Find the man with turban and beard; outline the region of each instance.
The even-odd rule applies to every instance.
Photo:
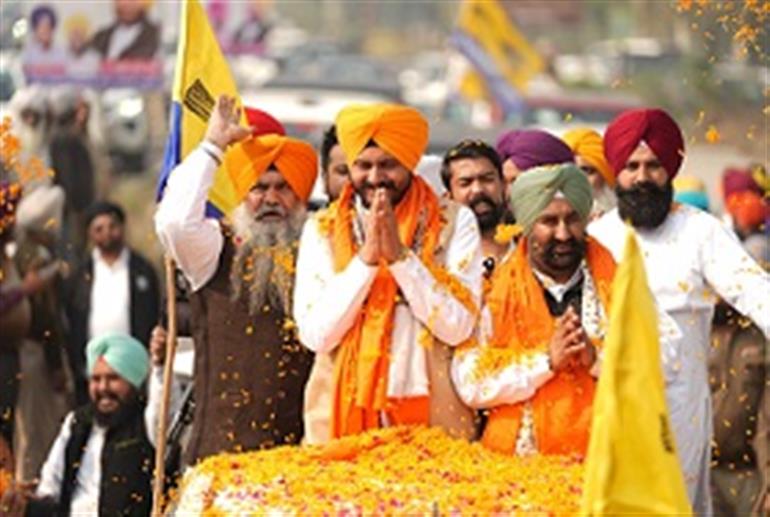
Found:
[[[444,156],[441,168],[441,179],[451,199],[470,208],[476,217],[481,234],[481,243],[485,269],[488,275],[509,249],[510,244],[497,242],[495,238],[497,227],[501,224],[506,213],[506,185],[503,178],[501,160],[495,149],[482,141],[474,140],[463,140],[450,149]]]
[[[509,186],[519,175],[527,170],[538,166],[574,162],[574,156],[569,147],[561,140],[548,132],[536,129],[529,129],[525,130],[511,130],[501,135],[498,139],[496,149],[503,163],[503,176]]]
[[[191,440],[183,460],[187,464],[224,451],[243,451],[299,442],[303,431],[301,410],[303,389],[312,360],[311,354],[298,344],[291,319],[296,247],[306,212],[305,206],[317,174],[317,158],[310,144],[275,133],[255,134],[258,129],[238,126],[239,112],[233,99],[225,96],[218,99],[211,116],[204,141],[171,173],[155,219],[157,233],[167,252],[174,258],[192,286],[191,303],[195,352],[194,394],[195,410]],[[230,147],[223,161],[242,203],[231,213],[229,227],[205,216],[207,194],[226,149]]]
[[[329,391],[318,399],[319,406],[313,408],[319,423],[316,442],[390,425],[412,424],[439,425],[458,435],[469,437],[475,433],[473,412],[459,401],[448,378],[452,348],[468,339],[475,327],[480,299],[482,270],[479,233],[473,213],[466,207],[439,198],[422,178],[413,173],[428,142],[428,123],[416,109],[398,105],[350,105],[340,112],[336,121],[337,135],[349,166],[351,182],[344,187],[337,202],[308,221],[303,232],[298,260],[294,310],[302,343],[315,352],[333,355],[334,367],[318,374],[334,377],[321,384]]]
[[[563,139],[575,155],[575,162],[586,175],[591,185],[594,199],[590,217],[591,220],[599,217],[616,206],[616,200],[614,192],[615,180],[614,174],[605,157],[602,138],[600,134],[589,128],[576,128],[564,134]]]
[[[658,109],[637,109],[622,113],[608,127],[604,139],[606,156],[615,173],[618,208],[609,212],[590,226],[589,231],[612,252],[617,260],[622,256],[628,220],[636,230],[651,290],[658,306],[662,358],[667,401],[681,465],[694,511],[701,515],[712,513],[709,486],[710,439],[712,435],[712,413],[707,370],[711,323],[714,312],[715,292],[741,313],[753,320],[766,336],[770,333],[770,277],[751,258],[732,234],[715,217],[693,207],[672,203],[673,191],[672,180],[678,172],[684,156],[684,140],[679,127],[667,113]]]
[[[152,373],[151,400],[146,405],[141,394],[150,369],[148,353],[144,345],[131,336],[115,333],[102,335],[91,340],[86,349],[89,378],[89,402],[68,414],[40,472],[40,481],[33,495],[24,492],[22,487],[16,487],[3,496],[4,515],[36,515],[149,515],[152,501],[152,484],[155,435],[162,371],[156,367]]]
[[[486,295],[479,344],[455,355],[452,370],[452,378],[463,401],[471,407],[490,410],[481,443],[493,450],[512,455],[547,454],[586,455],[597,372],[597,350],[603,340],[615,263],[609,251],[586,235],[586,227],[592,203],[591,188],[584,174],[573,163],[535,168],[519,176],[511,187],[512,205],[516,219],[523,227],[523,235],[515,251],[500,264],[493,275],[491,291]]]

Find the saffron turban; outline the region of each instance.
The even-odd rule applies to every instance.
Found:
[[[234,146],[225,156],[226,170],[232,180],[238,199],[243,199],[264,172],[273,167],[278,170],[297,196],[303,201],[307,201],[311,193],[318,171],[318,163],[316,154],[312,146],[303,141],[277,134],[254,135]]]
[[[368,144],[372,140],[383,150],[394,157],[407,169],[414,171],[428,144],[429,124],[419,111],[403,105],[387,104],[375,104],[371,105],[350,105],[340,111],[335,122],[338,139],[347,161],[350,166]]]
[[[606,183],[613,187],[615,184],[615,177],[613,171],[604,154],[604,147],[601,135],[597,132],[589,128],[577,128],[567,132],[563,136],[563,140],[571,149],[576,156],[579,156],[585,160],[592,166],[597,169]]]
[[[86,348],[88,373],[91,374],[95,365],[99,358],[103,357],[107,364],[124,379],[135,387],[140,388],[146,379],[149,369],[149,355],[144,345],[131,336],[119,333],[109,333],[91,339]]]
[[[510,159],[520,171],[544,165],[557,164],[574,161],[574,156],[568,145],[558,138],[547,132],[540,130],[512,130],[501,135],[497,142],[496,148],[502,162]]]
[[[617,176],[624,168],[630,156],[642,142],[646,143],[654,153],[668,174],[669,178],[673,178],[678,172],[684,156],[684,140],[680,129],[676,123],[664,110],[642,108],[625,111],[615,118],[608,127],[604,136],[604,145],[605,155]]]
[[[558,194],[563,196],[578,213],[583,220],[587,221],[593,202],[591,187],[585,175],[575,164],[564,163],[562,164],[538,167],[529,170],[519,176],[510,188],[511,205],[517,222],[522,225],[525,233],[529,233],[535,222],[542,212]]]
[[[737,225],[742,228],[752,228],[761,225],[770,215],[770,207],[764,200],[761,195],[749,190],[732,193],[727,199],[726,204],[727,213],[729,213]]]

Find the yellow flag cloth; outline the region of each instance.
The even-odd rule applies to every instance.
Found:
[[[664,394],[664,386],[660,357],[656,309],[648,286],[642,258],[634,232],[629,227],[623,260],[617,269],[612,288],[609,330],[604,343],[604,359],[594,402],[594,412],[587,458],[581,515],[692,515],[678,459]]]
[[[207,17],[206,12],[198,0],[186,0],[181,3],[180,24],[172,98],[170,128],[158,190],[159,199],[170,173],[190,152],[198,146],[204,137],[210,115],[217,98],[224,94],[240,99],[236,85]],[[242,201],[236,195],[231,179],[226,173],[223,167],[219,167],[214,178],[214,183],[209,192],[206,215],[218,217],[228,214]],[[240,118],[245,123],[245,115]]]
[[[354,161],[372,139],[383,150],[397,159],[403,166],[413,172],[428,144],[429,124],[419,111],[406,106],[393,104],[373,104],[371,105],[350,105],[340,111],[336,120],[336,129],[339,142],[349,165]]]

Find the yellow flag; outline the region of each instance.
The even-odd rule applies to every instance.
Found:
[[[660,515],[692,515],[678,458],[665,399],[656,311],[648,285],[641,254],[633,230],[629,227],[623,260],[619,265],[613,282],[609,330],[604,345],[604,359],[593,406],[593,419],[587,459],[581,513],[587,515],[655,514]]]
[[[210,115],[217,98],[224,94],[234,97],[240,102],[236,84],[203,8],[197,0],[184,0],[181,7],[180,26],[172,99],[170,131],[159,184],[159,196],[161,195],[167,178],[173,168],[185,158],[203,139]],[[214,183],[209,193],[207,215],[218,216],[229,213],[239,203],[231,180],[221,166],[215,176]]]
[[[485,57],[477,59],[471,58],[474,65],[481,68],[482,75],[486,75],[485,68],[481,63],[488,63],[511,85],[520,91],[525,91],[529,81],[544,70],[545,64],[543,59],[535,48],[521,32],[498,0],[465,0],[460,8],[457,29],[470,38],[479,46],[475,53],[483,53]],[[460,45],[461,51],[470,50]]]

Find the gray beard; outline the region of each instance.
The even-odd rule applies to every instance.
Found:
[[[298,241],[306,216],[306,211],[304,207],[297,209],[284,220],[272,222],[259,221],[243,204],[234,210],[232,217],[233,230],[240,242],[234,256],[230,274],[231,292],[231,301],[238,301],[243,296],[248,304],[249,314],[253,316],[261,312],[267,307],[281,310],[289,317],[292,313],[292,296],[294,285],[294,275],[293,268],[295,261]]]

